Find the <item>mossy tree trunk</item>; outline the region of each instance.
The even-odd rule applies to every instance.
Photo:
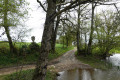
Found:
[[[41,48],[39,59],[37,62],[36,68],[34,73],[33,78],[32,80],[45,80],[46,73],[47,69],[47,61],[48,55],[51,49],[51,43],[52,33],[52,29],[54,26],[54,20],[53,16],[55,15],[56,11],[56,4],[57,3],[53,2],[53,0],[47,0],[48,6],[47,10],[45,23],[43,35],[42,39]]]
[[[93,38],[94,26],[94,11],[95,7],[94,0],[92,0],[92,11],[91,24],[91,29],[89,41],[88,43],[87,54],[90,54],[88,55],[92,54],[92,42]]]
[[[4,28],[8,39],[10,50],[11,53],[16,53],[16,49],[15,49],[10,35],[8,23],[8,18],[7,20],[8,14],[7,15],[8,11],[8,8],[7,10],[8,4],[8,0],[5,0],[4,3],[5,4],[4,9],[4,25],[3,26]]]
[[[78,12],[78,18],[77,22],[78,20],[77,31],[77,35],[76,33],[77,41],[77,52],[79,56],[80,52],[80,7],[79,5]]]
[[[53,29],[52,37],[51,46],[51,52],[54,53],[55,53],[55,50],[56,40],[58,28],[59,27],[60,17],[62,15],[58,15],[57,18],[55,30],[53,26]],[[61,5],[58,6],[58,11],[60,11],[61,7]]]

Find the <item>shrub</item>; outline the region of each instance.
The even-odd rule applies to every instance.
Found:
[[[40,48],[40,47],[37,43],[33,42],[29,45],[29,48],[32,53],[33,52],[39,52]]]
[[[5,54],[9,52],[9,49],[3,46],[4,47],[0,47],[0,53]]]
[[[20,47],[19,50],[19,55],[26,55],[28,53],[27,50],[28,49],[27,45],[22,45],[21,49]]]

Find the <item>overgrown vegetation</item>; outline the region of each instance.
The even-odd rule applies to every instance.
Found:
[[[0,76],[0,80],[32,80],[32,78],[34,71],[33,69],[29,69],[31,70],[27,70],[18,72],[8,75]],[[48,69],[47,72],[46,79],[44,80],[55,80],[56,76],[57,75],[53,72],[50,72]]]
[[[110,69],[112,68],[112,64],[107,62],[106,60],[102,60],[100,56],[96,55],[92,55],[80,56],[77,55],[77,51],[75,54],[76,54],[77,59],[84,63],[89,65],[94,68],[101,69],[105,70]]]
[[[9,49],[8,43],[2,43],[2,45],[0,45],[0,68],[4,67],[17,66],[19,63],[19,65],[28,64],[32,64],[36,62],[38,58],[39,53],[34,51],[31,51],[29,48],[30,43],[17,43],[16,46],[17,48],[20,52],[18,54],[14,55],[10,53],[8,47]],[[48,59],[51,60],[56,58],[60,56],[64,53],[72,49],[73,49],[73,47],[69,47],[63,48],[62,44],[56,44],[56,53],[54,54],[50,53]],[[26,50],[24,51],[22,51],[24,46],[26,47]],[[39,45],[40,47],[40,44]]]
[[[26,55],[12,55],[9,53],[9,49],[6,49],[10,46],[7,47],[7,43],[2,44],[4,43],[1,44],[4,45],[0,47],[0,49],[4,50],[2,54],[1,50],[0,53],[1,51],[0,56],[0,68],[5,67],[15,66],[19,64],[20,65],[35,63],[37,61],[39,53],[37,52],[33,53],[29,53],[29,49]],[[25,70],[27,71],[22,71],[8,75],[2,76],[0,76],[0,80],[30,80],[32,79],[33,73],[34,70]],[[60,56],[66,52],[74,48],[73,46],[69,47],[66,47],[66,45],[64,49],[62,44],[56,44],[56,53],[52,54],[54,53],[50,53],[48,57],[49,60],[51,60],[56,58]],[[48,69],[47,73],[46,80],[54,80],[56,78],[56,74],[52,72],[51,73]],[[16,47],[19,48],[21,46],[22,49],[22,45],[26,45],[27,48],[29,48],[30,43],[24,43],[20,44],[22,43],[17,43]],[[4,46],[6,48],[1,48]]]

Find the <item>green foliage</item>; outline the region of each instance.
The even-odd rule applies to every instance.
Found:
[[[75,31],[73,27],[73,25],[68,22],[64,22],[63,20],[62,24],[64,24],[62,26],[58,28],[58,33],[60,37],[59,38],[58,42],[62,44],[65,44],[67,47],[72,45],[72,42],[75,41],[76,37]]]
[[[107,62],[106,61],[101,59],[101,56],[96,55],[92,55],[82,56],[78,56],[76,51],[76,55],[77,59],[84,63],[88,64],[94,68],[101,69],[105,70],[110,69],[112,68],[111,64]]]
[[[120,53],[120,47],[115,47],[117,48],[112,48],[114,49],[110,50],[110,54],[119,53]]]
[[[39,52],[40,51],[40,47],[37,43],[33,42],[29,45],[29,47],[30,51],[33,52]]]
[[[32,80],[32,75],[33,77],[34,70],[25,70],[27,71],[22,71],[18,72],[5,76],[1,76],[2,79],[0,80]],[[54,80],[56,76],[54,72],[50,72],[48,69],[47,73],[46,78],[45,80]]]
[[[3,46],[4,47],[0,47],[0,54],[5,54],[9,52],[8,48]]]
[[[4,80],[32,80],[33,70],[25,70],[27,71],[22,71],[14,73],[5,77]]]
[[[51,60],[58,57],[62,55],[66,52],[73,49],[75,47],[71,46],[66,48],[61,47],[64,45],[58,44],[56,46],[56,53],[52,54],[52,53],[49,54],[48,59]]]
[[[2,44],[5,48],[4,47],[5,51],[4,49],[5,53],[0,52],[0,68],[5,67],[14,66],[18,64],[28,64],[35,63],[37,61],[39,54],[38,52],[34,52],[34,55],[28,48],[29,48],[28,45],[29,47],[30,43],[22,43],[18,42],[20,43],[16,43],[16,47],[20,50],[22,49],[22,45],[24,47],[28,46],[27,47],[27,51],[24,53],[23,51],[23,54],[21,50],[21,53],[19,55],[15,54],[17,55],[12,55],[9,53],[9,49],[7,48],[9,48],[8,43],[2,43]],[[49,61],[50,60],[54,59],[60,56],[66,52],[72,49],[73,49],[73,47],[63,48],[61,47],[64,45],[60,44],[56,44],[56,54],[52,54],[50,53],[48,57]],[[0,50],[2,48],[1,44],[0,46]],[[39,44],[40,46],[40,43]]]
[[[14,0],[0,0],[0,12],[1,10],[0,14],[0,18],[2,21],[1,20],[0,24],[2,27],[6,25],[6,26],[10,27],[8,26],[14,26],[22,24],[19,22],[24,19],[21,18],[25,18],[26,15],[27,17],[28,11],[27,12],[28,8],[25,6],[29,4],[24,0],[16,0],[18,1]],[[7,22],[8,23],[4,24],[4,20],[5,12],[7,13],[6,17],[7,15]],[[4,4],[6,3],[4,2],[8,2],[7,5],[2,5]]]
[[[93,46],[93,53],[98,53],[96,54],[100,53],[105,56],[109,55],[110,50],[114,48],[119,46],[120,45],[119,38],[120,40],[120,36],[118,35],[120,32],[119,24],[119,20],[117,18],[118,16],[114,13],[110,11],[107,11],[101,14],[97,14],[95,18],[95,31],[94,38],[95,44]]]
[[[0,76],[0,80],[5,80],[6,76],[5,75],[1,75],[3,76]]]

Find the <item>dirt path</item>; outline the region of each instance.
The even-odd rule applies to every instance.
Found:
[[[77,49],[72,50],[67,52],[62,56],[49,62],[49,64],[48,69],[52,68],[55,72],[58,72],[70,69],[78,68],[85,69],[89,69],[93,68],[88,65],[83,63],[82,63],[76,59],[74,54],[76,50]],[[0,69],[0,75],[5,75],[13,73],[17,71],[20,71],[22,68],[22,70],[33,69],[35,68],[35,65],[24,65],[26,66],[13,67]]]
[[[92,67],[79,61],[80,60],[77,60],[74,53],[75,53],[76,49],[69,51],[62,56],[50,62],[51,64],[51,65],[47,67],[51,68],[52,66],[52,69],[53,67],[56,72],[60,72],[66,70],[77,68],[84,69],[94,69]]]

